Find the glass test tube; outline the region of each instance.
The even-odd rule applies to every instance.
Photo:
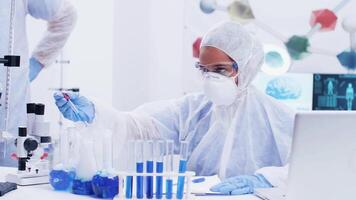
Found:
[[[159,174],[163,173],[164,164],[163,163],[164,155],[165,151],[165,142],[162,140],[158,140],[155,144],[155,149],[154,154],[155,152],[156,169],[156,173]],[[162,199],[163,195],[163,177],[161,176],[157,176],[156,179],[156,199]]]
[[[186,172],[186,168],[188,156],[188,142],[184,141],[181,141],[180,146],[180,154],[179,169],[179,173],[184,173]],[[177,191],[176,198],[179,199],[183,199],[184,191],[184,176],[179,176],[178,179],[177,187]]]
[[[167,140],[166,143],[166,164],[165,162],[166,169],[166,174],[173,173],[173,162],[174,148],[174,144],[173,140]],[[173,177],[168,175],[166,181],[166,199],[172,199],[173,187]]]
[[[143,173],[144,169],[143,152],[143,141],[141,140],[137,141],[136,141],[135,145],[136,169],[136,173]],[[143,199],[143,176],[137,176],[136,179],[137,180],[136,183],[136,195],[137,199]]]
[[[151,140],[145,142],[145,151],[146,169],[146,173],[153,173],[154,164],[153,157],[154,153],[153,150],[154,148],[153,141]],[[153,197],[153,176],[147,176],[146,181],[146,198],[148,199],[152,199]]]
[[[128,173],[133,173],[135,170],[135,141],[132,140],[128,142],[128,161],[127,169]],[[126,178],[126,182],[125,195],[126,199],[132,199],[132,195],[133,177],[132,175],[128,175]]]

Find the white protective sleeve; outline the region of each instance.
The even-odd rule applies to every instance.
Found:
[[[95,106],[95,118],[93,122],[93,126],[101,127],[104,129],[109,129],[113,134],[113,139],[114,149],[113,156],[114,164],[114,168],[121,170],[126,168],[128,158],[125,149],[128,149],[127,145],[129,140],[136,139],[141,139],[145,140],[161,138],[159,132],[150,117],[143,114],[138,115],[132,112],[121,112],[110,106],[104,104],[97,100],[92,100]]]
[[[281,187],[285,188],[287,184],[288,175],[289,169],[289,164],[286,165],[282,167],[265,167],[260,169],[256,171],[256,174],[260,174],[264,176],[269,182],[273,187]]]
[[[44,36],[37,46],[33,52],[32,56],[38,60],[44,67],[46,67],[52,64],[58,55],[60,51],[64,46],[72,31],[75,25],[77,18],[77,14],[75,9],[69,1],[64,0],[61,4],[59,9],[54,18],[49,21],[48,22],[47,30]]]

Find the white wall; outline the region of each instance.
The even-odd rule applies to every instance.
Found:
[[[78,12],[78,19],[77,24],[64,50],[64,58],[70,60],[70,64],[64,66],[64,87],[80,87],[81,93],[90,96],[94,96],[99,98],[110,104],[112,103],[112,87],[113,33],[113,8],[114,0],[106,0],[104,5],[101,1],[87,0],[71,0]],[[47,106],[47,118],[53,122],[57,121],[59,116],[52,97],[53,93],[49,88],[59,88],[59,79],[60,69],[58,64],[54,64],[41,72],[39,77],[31,84],[32,102],[44,102]],[[46,23],[29,17],[28,22],[28,30],[30,45],[31,51],[37,43],[46,28]]]
[[[113,100],[114,106],[121,110],[130,110],[145,102],[160,99],[171,98],[176,97],[181,95],[181,85],[182,45],[183,33],[182,27],[183,19],[183,7],[184,1],[178,0],[172,0],[168,1],[164,0],[119,0],[115,2],[115,38],[113,80]]]

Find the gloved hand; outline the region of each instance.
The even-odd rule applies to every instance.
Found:
[[[40,64],[38,60],[33,57],[30,58],[29,73],[29,79],[31,83],[38,75],[43,68],[44,67],[41,63]]]
[[[209,189],[213,192],[218,192],[229,195],[235,195],[252,194],[256,188],[269,188],[273,186],[265,179],[263,175],[258,174],[256,175],[245,175],[233,177],[227,179]]]
[[[74,111],[72,107],[68,101],[64,96],[63,92],[55,92],[54,95],[55,102],[58,108],[65,118],[75,122],[80,121],[91,123],[92,123],[93,120],[95,116],[95,109],[94,104],[85,97],[84,96],[80,96],[76,93],[72,93],[70,92],[66,93],[70,99],[70,100],[74,105],[77,109],[79,113],[77,115]]]

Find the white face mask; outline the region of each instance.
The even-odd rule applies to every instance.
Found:
[[[223,105],[227,106],[232,104],[235,100],[237,96],[238,89],[236,84],[235,81],[236,76],[234,77],[227,77],[217,73],[209,72],[204,75],[204,79],[203,88],[205,94],[215,105],[219,106]]]

